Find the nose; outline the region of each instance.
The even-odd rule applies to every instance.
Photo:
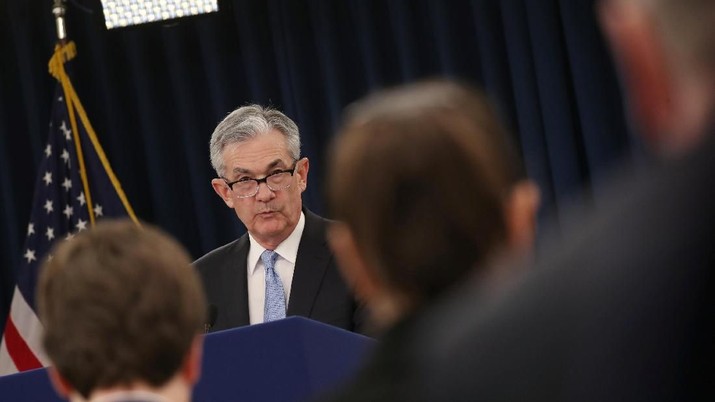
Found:
[[[256,200],[265,202],[275,198],[275,194],[268,186],[265,182],[259,184],[258,191],[256,195]]]

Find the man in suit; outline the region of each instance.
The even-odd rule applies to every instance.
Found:
[[[363,328],[360,309],[339,273],[325,237],[327,221],[302,207],[302,193],[307,187],[309,160],[300,156],[300,137],[297,125],[281,111],[256,105],[240,107],[228,115],[215,129],[210,140],[211,162],[218,176],[211,182],[214,189],[228,207],[233,209],[248,231],[238,239],[210,252],[195,262],[205,287],[209,303],[216,307],[217,317],[210,330],[217,330],[270,321],[293,315],[303,316],[348,330],[361,332]]]
[[[191,400],[192,388],[199,378],[206,303],[201,284],[188,255],[178,243],[157,229],[145,224],[143,228],[128,220],[99,222],[96,227],[78,234],[71,240],[59,243],[41,269],[37,296],[40,318],[44,328],[43,346],[52,364],[49,370],[51,381],[60,395],[73,401],[120,401],[148,402],[171,401],[182,402]]]
[[[579,231],[564,234],[565,241],[555,244],[526,279],[495,301],[473,288],[463,291],[438,308],[422,324],[423,337],[413,352],[422,357],[422,383],[412,389],[421,399],[459,401],[503,401],[526,400],[571,401],[638,401],[715,400],[715,227],[715,139],[714,132],[715,86],[715,3],[711,0],[602,0],[599,13],[627,86],[632,117],[657,152],[663,155],[657,165],[633,178],[623,178],[613,187],[610,199],[600,212],[585,219]]]

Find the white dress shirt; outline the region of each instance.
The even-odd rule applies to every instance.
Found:
[[[247,258],[248,300],[250,325],[264,322],[265,286],[265,268],[260,256],[266,249],[257,242],[249,232],[250,246]],[[298,223],[292,233],[283,242],[278,245],[274,251],[278,254],[274,268],[276,272],[281,280],[286,297],[286,307],[288,305],[297,254],[305,223],[305,217],[302,211]]]

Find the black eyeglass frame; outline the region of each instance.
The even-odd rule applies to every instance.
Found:
[[[299,159],[294,162],[293,167],[289,169],[276,171],[262,178],[246,178],[246,177],[230,182],[226,178],[222,177],[221,178],[233,193],[233,185],[239,182],[252,181],[256,182],[255,191],[252,195],[241,195],[235,194],[239,198],[249,198],[254,196],[258,193],[261,183],[265,183],[266,185],[271,191],[276,192],[282,190],[288,189],[292,183],[290,183],[285,187],[279,189],[275,189],[268,183],[268,179],[273,176],[280,174],[289,173],[291,177],[293,177],[298,163],[301,160]]]

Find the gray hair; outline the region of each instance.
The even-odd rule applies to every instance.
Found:
[[[298,127],[291,119],[281,112],[270,107],[265,107],[255,104],[239,107],[229,114],[217,125],[210,139],[210,157],[213,168],[220,177],[224,177],[225,167],[222,153],[225,147],[230,144],[244,142],[275,129],[282,133],[285,137],[288,152],[294,160],[298,160],[300,156],[300,136]]]

